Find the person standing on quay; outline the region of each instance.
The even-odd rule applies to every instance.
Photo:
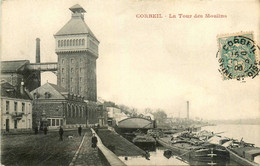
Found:
[[[80,137],[81,135],[81,133],[82,129],[81,124],[78,128],[78,133]]]
[[[93,133],[92,140],[92,148],[94,148],[95,149],[98,141],[96,135],[95,137],[95,133]]]
[[[44,134],[47,135],[47,132],[48,130],[46,126],[44,128]]]
[[[62,139],[63,133],[63,129],[60,125],[59,133],[61,142],[62,140],[63,142],[63,137]]]

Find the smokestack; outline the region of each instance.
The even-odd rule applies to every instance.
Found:
[[[187,101],[187,118],[189,121],[189,101]]]
[[[38,38],[36,38],[36,63],[40,63],[40,39]]]

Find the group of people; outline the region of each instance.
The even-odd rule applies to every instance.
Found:
[[[91,147],[95,149],[97,145],[97,141],[98,142],[96,135],[95,137],[95,133],[93,133],[92,140],[91,139],[92,144]],[[63,141],[63,137],[64,131],[61,125],[59,129],[59,133],[60,139],[58,140]],[[80,125],[78,128],[78,133],[80,137],[82,132],[82,128]],[[43,131],[46,136],[48,130],[46,126],[43,128]],[[35,134],[38,134],[38,127],[35,127]]]

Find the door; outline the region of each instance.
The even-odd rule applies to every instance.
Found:
[[[14,129],[17,129],[17,120],[14,120]]]
[[[6,131],[9,132],[9,119],[6,119]]]

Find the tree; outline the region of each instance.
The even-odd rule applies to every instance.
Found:
[[[167,116],[167,115],[164,110],[160,109],[157,109],[153,114],[155,119],[160,123],[162,123],[166,120]]]
[[[145,108],[145,112],[144,110],[145,114],[151,113],[150,114],[154,113],[152,112],[154,111],[150,108]]]

